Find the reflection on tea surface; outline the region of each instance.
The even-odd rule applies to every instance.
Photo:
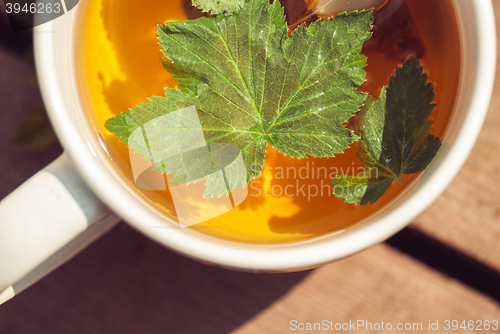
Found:
[[[106,131],[103,125],[107,119],[132,107],[154,95],[162,95],[164,86],[175,87],[175,83],[163,68],[159,60],[162,56],[156,38],[156,25],[169,21],[175,21],[198,17],[200,13],[189,5],[190,1],[172,0],[149,0],[147,4],[133,0],[94,0],[85,4],[81,23],[84,42],[79,47],[77,54],[84,55],[81,59],[83,89],[90,95],[89,117],[98,135],[123,176],[133,184],[135,180],[130,163],[129,151],[125,144],[119,142],[115,136]],[[260,243],[277,243],[303,240],[329,233],[339,232],[377,212],[400,195],[416,176],[405,176],[401,184],[395,182],[384,196],[376,204],[362,206],[345,204],[332,194],[330,180],[337,172],[355,176],[363,166],[356,157],[356,146],[333,158],[312,158],[300,160],[286,157],[268,146],[263,174],[249,184],[247,198],[239,205],[222,215],[191,227],[206,234],[233,240]],[[383,85],[387,85],[391,74],[411,53],[417,56],[434,86],[437,106],[431,118],[434,122],[431,133],[443,139],[454,107],[460,79],[460,47],[458,30],[452,0],[391,0],[376,15],[372,39],[365,43],[362,53],[368,57],[367,80],[359,89],[377,97]],[[170,190],[146,190],[137,188],[138,192],[167,215],[177,217]],[[191,203],[190,210],[208,210],[210,203]],[[186,186],[195,192],[204,187],[203,181]],[[290,2],[287,9],[302,8]],[[287,17],[301,17],[294,12]]]

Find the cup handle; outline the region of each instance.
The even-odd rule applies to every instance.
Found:
[[[121,220],[102,203],[88,187],[77,172],[68,154],[64,153],[61,157],[31,178],[0,202],[0,304],[10,299],[64,263],[117,224]]]

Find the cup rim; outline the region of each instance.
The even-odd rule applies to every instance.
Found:
[[[307,269],[349,256],[383,241],[403,228],[435,200],[454,178],[470,153],[484,121],[493,89],[496,61],[496,38],[494,14],[491,1],[476,0],[471,3],[475,12],[465,14],[475,16],[478,60],[474,87],[466,115],[457,136],[443,160],[429,176],[427,182],[419,187],[410,197],[374,221],[354,228],[346,232],[310,242],[272,246],[243,244],[213,238],[179,228],[159,229],[151,228],[153,222],[161,223],[166,218],[151,210],[134,196],[124,189],[124,185],[104,164],[79,129],[72,114],[80,112],[77,105],[67,105],[67,88],[56,74],[61,67],[60,56],[54,51],[61,45],[72,49],[71,37],[72,29],[63,29],[73,22],[79,6],[67,14],[34,29],[35,60],[43,98],[56,132],[65,150],[71,157],[80,175],[101,200],[127,222],[147,236],[173,250],[193,258],[216,265],[239,270],[275,272],[292,271]],[[74,88],[71,93],[77,94]]]

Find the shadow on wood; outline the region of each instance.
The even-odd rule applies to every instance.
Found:
[[[306,276],[308,272],[272,275],[241,273],[210,267],[177,255],[152,242],[123,223],[78,256],[43,280],[4,305],[0,307],[0,330],[10,334],[23,333],[90,333],[94,334],[163,333],[229,333],[252,318],[284,295]]]

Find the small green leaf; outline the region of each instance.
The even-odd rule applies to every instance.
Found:
[[[369,204],[374,204],[387,190],[393,182],[393,178],[382,178],[370,177],[368,172],[357,176],[348,176],[340,174],[336,178],[332,179],[332,185],[335,196],[344,200],[345,203],[352,204],[356,204],[361,202],[361,205]]]
[[[39,108],[29,114],[24,120],[16,136],[12,141],[12,145],[19,150],[28,151],[32,151],[46,148],[56,142],[57,138],[51,124],[47,114],[44,108]]]
[[[214,15],[219,14],[226,13],[231,14],[241,10],[241,9],[245,3],[245,0],[192,0],[192,5],[202,10],[202,12],[209,12]]]
[[[416,57],[413,56],[404,62],[403,68],[397,68],[395,75],[390,78],[387,96],[386,110],[387,110],[383,136],[383,145],[380,160],[383,165],[389,167],[398,178],[402,174],[412,174],[424,170],[433,159],[440,147],[439,138],[432,136],[429,132],[433,123],[428,119],[436,105],[432,103],[435,96],[432,83],[427,83],[427,74],[425,74]]]
[[[261,173],[265,155],[265,148],[268,143],[282,153],[294,158],[319,157],[334,157],[359,138],[343,125],[362,105],[367,95],[356,90],[365,80],[366,57],[360,54],[363,42],[370,38],[374,11],[365,11],[340,14],[335,19],[319,20],[308,27],[302,25],[288,37],[284,14],[278,0],[271,4],[266,0],[248,0],[240,12],[234,15],[221,15],[189,21],[173,22],[158,27],[160,44],[167,59],[162,64],[178,83],[179,89],[165,89],[166,98],[156,97],[107,121],[106,127],[137,152],[145,154],[145,158],[157,164],[156,169],[166,173],[175,173],[174,179],[183,184],[207,179],[205,196],[220,196],[247,184]],[[225,156],[226,168],[214,170],[213,144],[230,144],[235,146],[240,152]],[[224,173],[228,187],[220,187],[220,180],[212,182],[208,173],[219,170]],[[195,149],[205,150],[197,156],[186,152]],[[202,135],[205,145],[198,143]]]
[[[332,180],[335,195],[349,203],[373,204],[382,196],[394,179],[402,183],[401,174],[412,174],[425,170],[437,153],[440,147],[440,140],[429,133],[432,123],[428,118],[436,105],[431,103],[434,98],[432,83],[427,83],[427,74],[423,73],[423,69],[416,58],[412,56],[404,62],[403,66],[396,69],[395,76],[391,76],[389,83],[389,88],[384,87],[377,101],[368,96],[364,107],[359,116],[361,127],[361,138],[358,152],[358,156],[367,170],[377,172],[353,177],[341,175]]]

